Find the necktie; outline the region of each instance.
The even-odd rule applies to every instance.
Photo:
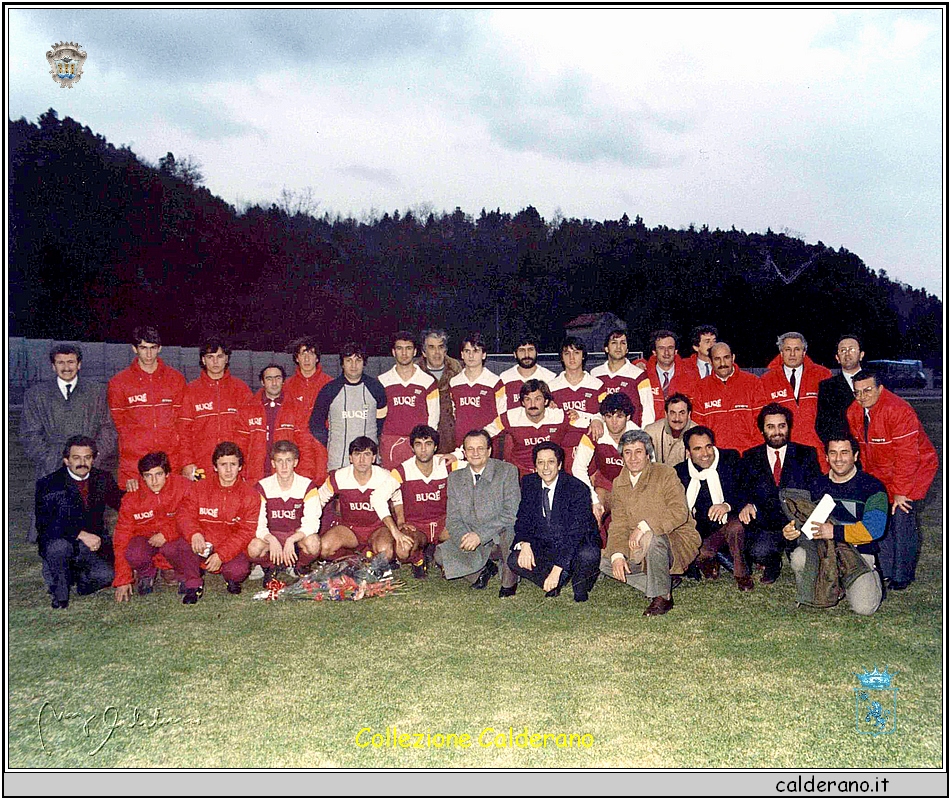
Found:
[[[793,369],[790,375],[789,382],[793,392],[793,396],[796,397],[796,371],[797,370]]]
[[[664,372],[663,375],[662,391],[665,398],[667,397],[668,393],[670,380],[669,376],[669,372]]]
[[[703,362],[704,377],[708,377],[710,374],[710,364],[706,362]]]
[[[870,411],[867,409],[865,409],[864,414],[864,437],[866,444],[869,440],[870,416]]]
[[[776,449],[775,454],[775,459],[773,471],[773,476],[776,487],[780,485],[781,474],[782,468],[780,457],[780,451]]]
[[[478,484],[482,476],[482,473],[474,473],[475,484]]]
[[[71,395],[72,389],[72,384],[67,384],[66,387],[66,400],[69,401]]]
[[[546,519],[550,517],[551,513],[550,496],[550,491],[549,487],[543,487],[544,492],[543,497],[543,512]]]

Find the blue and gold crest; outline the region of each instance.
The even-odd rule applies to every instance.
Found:
[[[83,50],[79,44],[72,42],[61,42],[53,45],[51,50],[47,51],[46,58],[50,65],[50,73],[54,81],[58,83],[61,88],[70,88],[81,79],[83,65],[87,57],[87,53]]]
[[[860,674],[854,673],[862,686],[853,688],[855,696],[856,726],[857,732],[874,736],[892,734],[897,728],[897,698],[898,688],[892,687],[891,682],[899,672],[889,673],[887,667],[881,672],[876,666],[871,673],[867,670]]]

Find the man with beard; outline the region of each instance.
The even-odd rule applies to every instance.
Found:
[[[755,446],[760,439],[756,423],[758,413],[767,402],[760,380],[753,374],[740,370],[735,366],[733,352],[726,342],[717,342],[709,350],[713,365],[713,373],[699,383],[694,404],[694,418],[696,422],[714,430],[719,446],[743,452]]]
[[[791,331],[778,336],[777,343],[779,354],[768,364],[768,371],[762,376],[761,381],[768,400],[785,406],[792,411],[795,424],[794,441],[814,447],[818,451],[822,449],[822,443],[815,432],[819,382],[831,377],[831,373],[828,369],[812,361],[806,353],[808,345],[802,333]]]
[[[592,376],[601,380],[608,394],[622,392],[630,398],[635,410],[632,420],[637,426],[644,427],[655,420],[654,404],[650,381],[645,371],[631,363],[627,358],[628,350],[627,332],[622,329],[617,329],[610,332],[604,341],[604,351],[608,357],[607,361],[590,372]]]
[[[604,422],[605,432],[594,441],[587,433],[582,439],[578,446],[572,470],[572,474],[587,485],[591,492],[592,509],[600,526],[611,509],[611,492],[614,479],[620,474],[623,464],[619,448],[621,436],[627,431],[638,429],[630,419],[634,410],[629,397],[623,393],[609,394],[601,401],[599,409]]]
[[[841,368],[840,374],[827,378],[819,383],[815,429],[821,440],[828,440],[837,435],[841,436],[849,433],[847,411],[855,400],[853,381],[855,374],[861,370],[864,356],[858,336],[852,333],[841,336],[837,344],[835,357]]]
[[[521,405],[520,396],[520,391],[524,383],[531,379],[548,383],[555,379],[555,373],[537,364],[537,340],[531,335],[522,337],[517,344],[514,353],[517,364],[501,373],[500,378],[504,386],[507,410],[517,409]]]
[[[888,516],[888,499],[885,487],[881,482],[858,468],[859,444],[851,435],[841,439],[828,440],[826,454],[830,469],[828,475],[818,478],[810,488],[812,499],[817,502],[827,493],[836,503],[830,517],[836,521],[812,525],[808,535],[796,529],[795,523],[790,521],[782,531],[786,539],[799,543],[789,559],[796,579],[800,603],[829,607],[835,604],[844,596],[854,612],[861,615],[870,615],[876,611],[882,600],[882,585],[874,564],[878,542],[885,533]],[[821,568],[822,560],[831,557],[837,561],[833,586]],[[825,540],[835,548],[830,551],[819,544]],[[839,569],[840,563],[844,568],[842,575]]]
[[[657,462],[673,466],[682,463],[686,457],[683,435],[697,424],[690,418],[694,406],[686,395],[675,393],[666,398],[664,405],[664,416],[644,428],[652,438]]]
[[[412,456],[413,451],[410,442],[410,433],[416,425],[437,426],[440,418],[440,398],[436,380],[413,362],[417,349],[411,333],[402,330],[393,337],[392,352],[395,363],[391,369],[378,376],[387,396],[387,413],[381,437],[381,461],[384,469],[391,470]]]
[[[505,399],[505,389],[500,377],[484,367],[488,352],[485,342],[480,332],[470,332],[462,342],[461,356],[464,367],[462,372],[450,379],[449,384],[455,423],[461,431],[482,429],[507,410]]]
[[[677,352],[678,339],[676,333],[665,328],[651,333],[652,355],[646,362],[635,362],[637,366],[644,368],[650,381],[656,420],[660,420],[664,414],[666,407],[665,403],[668,398],[677,393],[693,398],[700,379],[697,370],[692,368],[689,362],[682,359]]]
[[[430,329],[422,332],[423,354],[417,362],[421,369],[435,379],[439,395],[439,420],[438,429],[440,436],[440,448],[438,452],[444,454],[453,452],[456,446],[456,426],[454,418],[450,390],[450,381],[463,370],[460,361],[448,356],[448,336],[444,330]]]
[[[938,470],[937,454],[913,408],[905,401],[881,385],[876,374],[862,370],[853,376],[855,403],[848,409],[847,416],[853,437],[859,441],[862,463],[865,470],[885,484],[891,505],[891,517],[888,534],[882,541],[880,560],[883,576],[891,590],[902,591],[914,580],[921,539],[918,523],[918,511]]]
[[[383,496],[388,489],[388,484],[370,499],[374,508],[383,508],[389,499],[393,515],[385,515],[382,520],[392,537],[397,558],[402,562],[411,564],[415,578],[422,579],[426,578],[426,564],[431,560],[436,545],[449,539],[446,529],[446,497],[448,474],[455,466],[448,466],[445,460],[434,458],[439,442],[439,433],[429,425],[416,425],[409,436],[414,456],[392,470],[391,475],[400,488],[388,498]],[[465,465],[458,461],[459,468]]]
[[[782,532],[787,520],[779,499],[780,489],[791,488],[808,490],[821,473],[815,449],[809,446],[792,443],[789,438],[793,423],[792,411],[776,403],[769,403],[760,410],[756,421],[765,443],[745,451],[742,458],[742,494],[747,504],[739,511],[739,519],[747,528],[746,538],[752,561],[763,564],[765,569],[760,583],[771,584],[778,580],[782,567],[782,554],[785,548]]]
[[[753,590],[753,582],[749,575],[745,559],[745,529],[738,517],[738,510],[741,506],[741,455],[734,450],[716,448],[714,431],[702,426],[695,426],[683,435],[688,458],[674,468],[686,491],[687,503],[703,542],[696,562],[704,578],[715,581],[719,576],[719,568],[716,558],[717,553],[724,544],[728,545],[734,566],[734,574],[738,590],[746,592]]]

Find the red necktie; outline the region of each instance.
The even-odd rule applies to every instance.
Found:
[[[670,381],[668,372],[664,372],[663,376],[663,380],[662,391],[665,398],[668,396],[669,385]]]
[[[776,486],[780,485],[781,474],[782,468],[780,457],[780,451],[776,449],[775,454],[775,460],[774,464],[773,473],[774,481]]]

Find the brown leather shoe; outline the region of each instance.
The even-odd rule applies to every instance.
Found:
[[[656,596],[651,601],[644,613],[644,616],[657,616],[665,614],[673,607],[674,603],[672,597],[669,599],[662,596]]]
[[[705,580],[714,581],[718,579],[720,572],[719,565],[715,558],[698,559],[697,564]]]
[[[748,592],[753,591],[754,585],[752,578],[748,576],[736,577],[737,589],[742,592]]]

